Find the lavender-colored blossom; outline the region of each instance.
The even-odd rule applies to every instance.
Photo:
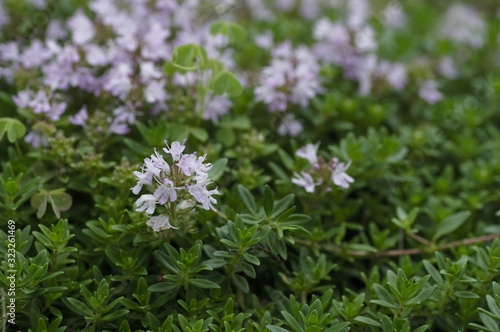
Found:
[[[49,145],[47,137],[42,133],[40,131],[32,130],[34,131],[30,131],[24,138],[24,142],[31,144],[35,149],[37,149],[43,146],[45,147]]]
[[[27,90],[22,90],[24,91],[19,91],[17,95],[13,96],[12,98],[17,107],[21,108],[25,108],[28,107],[32,99],[32,95],[31,91]]]
[[[315,189],[316,185],[320,184],[319,183],[314,181],[313,177],[308,173],[302,170],[301,175],[294,173],[294,178],[291,179],[292,183],[293,183],[304,188],[308,193],[313,193]]]
[[[272,31],[268,30],[267,31],[261,34],[259,34],[254,37],[255,43],[258,46],[264,49],[269,50],[271,49],[274,44],[274,37]]]
[[[347,164],[342,162],[339,162],[337,158],[333,159],[335,165],[332,171],[332,180],[334,184],[343,188],[347,188],[351,185],[349,184],[354,182],[354,179],[346,173],[347,169],[350,167],[351,163],[350,159]]]
[[[47,40],[62,40],[66,38],[67,38],[67,33],[61,21],[52,19],[49,23],[47,27],[46,33],[45,35]]]
[[[419,96],[423,99],[428,103],[430,104],[434,104],[441,100],[443,96],[438,90],[438,86],[436,81],[432,80],[427,80],[421,84],[419,91]]]
[[[121,99],[125,99],[132,87],[132,84],[130,80],[129,76],[133,72],[128,64],[122,63],[108,71],[108,74],[104,83],[103,88],[107,91],[111,92],[115,96]]]
[[[316,167],[317,167],[318,163],[318,158],[317,153],[318,147],[319,149],[320,142],[315,143],[314,145],[310,143],[296,151],[296,155],[301,158],[305,159],[309,162],[311,166]]]
[[[38,9],[45,9],[47,5],[47,0],[28,0],[29,3]]]
[[[44,90],[40,90],[35,96],[29,103],[28,106],[31,107],[36,114],[46,113],[50,111],[51,110],[51,106],[49,102],[48,96]]]
[[[175,161],[179,161],[185,148],[185,147],[184,143],[181,143],[177,141],[173,141],[170,147],[165,141],[167,147],[162,149],[173,157],[171,158]]]
[[[185,200],[186,195],[190,195],[207,210],[211,209],[215,210],[214,204],[218,201],[212,196],[219,194],[217,189],[210,190],[206,187],[212,183],[207,173],[213,165],[204,163],[206,156],[199,157],[195,154],[184,154],[185,144],[175,141],[162,150],[172,156],[173,163],[171,167],[164,159],[162,155],[156,151],[150,158],[145,158],[142,172],[134,172],[134,176],[137,180],[137,184],[131,188],[132,192],[137,195],[142,189],[145,184],[153,194],[144,194],[136,201],[137,211],[153,214],[156,204],[162,205],[176,203],[181,211],[193,206],[193,200],[189,199]]]
[[[293,114],[291,113],[287,113],[282,119],[277,129],[278,133],[282,136],[288,135],[292,137],[296,136],[303,131],[303,126],[301,122],[297,120]]]
[[[440,60],[440,61],[438,65],[438,70],[439,74],[440,74],[446,78],[450,79],[454,79],[458,77],[458,72],[455,66],[455,64],[452,58],[450,57],[445,57]]]
[[[177,229],[177,228],[172,226],[169,221],[169,217],[165,215],[160,215],[158,216],[154,216],[149,219],[145,224],[151,227],[152,227],[153,231],[158,232],[165,230],[172,229],[170,228]]]
[[[15,42],[6,42],[8,43],[0,44],[0,60],[7,61],[15,62],[18,61],[19,55],[19,47],[17,43]]]
[[[167,201],[174,202],[177,200],[177,194],[176,189],[173,182],[167,178],[164,178],[162,183],[158,186],[154,193],[154,195],[158,200],[159,205],[164,205]]]
[[[87,105],[85,105],[74,115],[70,115],[68,119],[70,123],[76,125],[85,127],[88,119]]]
[[[226,96],[222,96],[218,95],[211,96],[207,96],[208,101],[206,103],[203,114],[202,118],[207,120],[209,119],[216,123],[218,122],[219,117],[223,115],[228,113],[232,104],[230,99]]]
[[[407,18],[404,12],[400,3],[396,2],[390,2],[384,9],[382,13],[383,24],[387,26],[396,28],[400,28],[405,26],[407,22]]]
[[[90,19],[84,14],[82,10],[78,10],[67,22],[67,27],[71,30],[73,41],[77,44],[85,44],[92,40],[95,34],[95,29],[94,25]]]
[[[167,100],[168,96],[166,92],[165,87],[166,83],[165,80],[159,80],[157,81],[152,81],[147,84],[145,90],[144,89],[145,100],[149,103],[161,102],[165,102]]]
[[[134,203],[137,207],[136,211],[140,212],[144,212],[143,211],[147,214],[153,214],[155,210],[157,202],[157,200],[156,196],[149,194],[144,194]]]
[[[52,52],[39,40],[37,39],[32,41],[30,45],[26,48],[25,48],[20,57],[20,61],[24,67],[29,69],[39,67],[52,57]]]
[[[482,16],[472,7],[462,4],[457,3],[450,6],[444,16],[439,31],[440,35],[445,38],[448,38],[458,43],[462,43],[470,46],[474,48],[478,48],[483,46],[485,41],[485,35],[487,31],[487,26]]]

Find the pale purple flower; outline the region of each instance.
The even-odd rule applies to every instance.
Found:
[[[152,61],[145,61],[140,63],[140,76],[142,81],[144,82],[148,82],[153,79],[157,79],[162,78],[163,74]]]
[[[47,4],[47,0],[28,0],[29,3],[38,9],[45,9]]]
[[[172,142],[170,148],[165,140],[165,145],[166,143],[167,147],[162,149],[173,157],[171,158],[175,161],[179,161],[185,148],[184,142],[182,143],[181,143],[177,141]]]
[[[129,77],[132,71],[128,64],[122,63],[109,71],[105,82],[103,88],[107,91],[111,92],[115,96],[121,99],[125,99],[132,87],[132,84]]]
[[[36,114],[45,113],[49,112],[51,108],[48,97],[44,90],[40,90],[35,96],[29,103],[28,106],[31,107]]]
[[[1,1],[0,3],[0,27],[2,27],[8,24],[10,20],[10,18],[7,12],[3,7],[3,3]]]
[[[277,129],[278,133],[282,136],[288,135],[292,137],[296,136],[303,131],[303,127],[301,122],[297,120],[293,114],[291,113],[287,113],[282,119],[280,124]]]
[[[32,41],[30,45],[23,51],[20,58],[21,62],[24,67],[29,69],[39,67],[52,57],[52,53],[40,40],[36,39],[37,40]]]
[[[70,123],[76,125],[85,127],[88,119],[87,105],[85,105],[74,115],[70,115],[68,119]]]
[[[159,102],[161,103],[166,101],[168,97],[165,87],[166,83],[165,80],[161,80],[157,81],[156,80],[148,83],[144,91],[145,99],[148,103],[152,103]]]
[[[158,216],[154,216],[149,219],[145,224],[151,227],[152,227],[153,231],[158,232],[163,231],[161,230],[176,229],[178,228],[172,226],[169,221],[169,217],[165,215],[160,215]]]
[[[445,57],[440,60],[440,61],[438,65],[438,70],[439,74],[440,74],[446,78],[450,79],[454,79],[458,77],[458,72],[455,66],[455,64],[452,58],[450,57]]]
[[[86,59],[89,64],[93,66],[105,66],[109,64],[109,58],[104,48],[95,44],[86,44],[88,45],[84,45],[85,55],[86,53]]]
[[[10,41],[12,42],[7,42],[3,44],[0,44],[0,59],[4,61],[8,61],[15,62],[19,60],[19,48],[18,43]]]
[[[484,19],[477,10],[470,6],[463,4],[455,3],[450,6],[441,21],[442,22],[439,31],[440,35],[445,38],[448,38],[458,43],[462,43],[470,46],[474,48],[478,48],[483,46],[485,41],[485,35],[487,31],[487,27]]]
[[[349,160],[347,164],[338,161],[337,157],[333,159],[334,163],[334,167],[332,171],[332,180],[334,184],[343,188],[347,188],[351,185],[349,184],[354,182],[354,179],[346,173],[347,169],[349,168],[351,164],[351,160]]]
[[[314,180],[310,174],[302,170],[301,175],[294,173],[294,178],[291,179],[292,183],[293,183],[304,188],[306,192],[311,193],[313,193],[315,189],[315,186],[319,184],[319,183],[314,181]]]
[[[274,44],[274,37],[272,31],[268,30],[267,31],[261,34],[259,34],[254,37],[255,43],[258,46],[264,49],[269,50],[271,49]]]
[[[46,135],[45,135],[39,131],[35,130],[32,131],[30,131],[24,138],[24,142],[31,144],[33,147],[37,149],[43,146],[45,147],[49,145],[48,142]]]
[[[348,13],[347,22],[348,26],[356,30],[363,26],[371,14],[371,10],[370,5],[368,0],[348,0],[347,3],[348,9]]]
[[[223,115],[228,113],[232,104],[230,99],[226,96],[215,95],[213,96],[207,96],[208,100],[206,103],[203,114],[203,119],[209,119],[216,123],[218,122],[219,117]]]
[[[67,22],[67,25],[71,31],[73,40],[76,44],[85,44],[92,40],[95,34],[95,29],[94,25],[90,19],[84,14],[82,10],[78,10]]]
[[[217,209],[212,205],[217,203],[217,201],[212,195],[220,194],[217,189],[209,190],[206,188],[207,182],[205,178],[201,177],[196,177],[197,183],[188,187],[189,192],[198,202],[202,204],[203,208],[206,210],[210,209],[215,211]]]
[[[419,91],[419,96],[423,99],[428,103],[430,104],[434,104],[441,100],[444,96],[438,90],[438,86],[436,81],[432,80],[427,80],[421,84]]]
[[[54,20],[51,20],[47,27],[46,34],[46,39],[51,40],[62,40],[66,38],[67,38],[67,33],[61,21],[52,19]]]
[[[176,189],[173,182],[167,178],[164,178],[162,183],[157,188],[154,193],[154,195],[158,200],[159,204],[164,205],[167,201],[174,202],[177,200],[177,194]]]
[[[149,194],[144,194],[134,203],[137,207],[136,211],[139,212],[143,212],[143,211],[147,214],[153,214],[156,206],[157,200],[156,196]]]
[[[315,143],[314,145],[310,143],[296,151],[296,155],[301,158],[305,159],[309,162],[311,166],[316,167],[318,164],[318,160],[317,151],[320,144],[320,142]]]
[[[142,189],[143,185],[145,185],[152,186],[153,174],[147,170],[143,172],[134,171],[133,173],[134,177],[138,180],[137,184],[132,188],[131,189],[133,193],[133,194],[137,195]]]
[[[407,22],[407,18],[404,12],[400,3],[393,1],[391,1],[385,8],[382,13],[384,27],[386,25],[390,27],[399,28],[405,26]]]
[[[17,95],[13,96],[12,98],[17,107],[22,108],[27,108],[30,103],[32,99],[32,96],[31,91],[27,90],[22,90],[24,91],[19,91]]]

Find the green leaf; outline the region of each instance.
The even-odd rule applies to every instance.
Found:
[[[470,291],[456,291],[453,293],[456,297],[460,298],[469,299],[477,299],[481,297],[475,293],[474,293]]]
[[[256,214],[257,212],[256,204],[254,199],[251,193],[243,185],[239,184],[237,187],[237,189],[244,205],[252,214]]]
[[[176,47],[173,51],[172,56],[172,62],[173,66],[183,72],[196,70],[200,68],[204,68],[207,62],[207,55],[206,51],[203,46],[195,44],[187,44]]]
[[[4,118],[0,118],[0,142],[2,139],[6,132],[7,134],[7,138],[10,143],[13,143],[22,138],[23,138],[26,132],[26,127],[19,120],[12,118],[2,117]]]
[[[222,158],[213,163],[212,167],[208,173],[208,177],[212,180],[215,181],[217,180],[224,174],[225,170],[228,160],[227,158]]]
[[[218,21],[213,23],[209,30],[212,35],[222,34],[227,36],[230,42],[241,42],[245,40],[247,35],[245,28],[238,24],[233,22],[223,21]]]
[[[266,327],[269,331],[274,332],[289,332],[289,331],[283,328],[277,326],[271,325],[266,325]]]
[[[58,189],[50,191],[48,196],[54,212],[57,218],[60,218],[60,212],[63,211],[63,212],[69,210],[72,205],[72,197],[68,194],[64,192],[66,190],[63,188],[59,189]]]
[[[304,332],[304,330],[299,324],[295,318],[289,313],[285,311],[282,311],[281,313],[287,322],[293,330],[293,331],[300,332]]]
[[[237,274],[234,274],[232,277],[233,284],[239,289],[245,293],[248,293],[249,291],[249,285],[245,277],[242,276]]]
[[[423,263],[426,270],[431,276],[438,285],[444,285],[444,281],[440,273],[439,272],[429,261],[425,260],[424,259]]]
[[[381,327],[381,323],[378,322],[370,318],[361,316],[358,316],[354,318],[354,321],[371,326],[377,327]]]
[[[232,73],[228,71],[224,70],[216,74],[212,79],[211,86],[215,94],[222,95],[226,92],[229,97],[235,97],[239,96],[242,92],[243,88],[237,77]]]
[[[274,200],[272,192],[269,186],[267,184],[264,188],[264,192],[263,205],[266,216],[269,217],[272,215],[272,212],[274,204]]]
[[[460,227],[472,213],[469,211],[460,211],[449,216],[443,219],[439,224],[432,240],[435,241],[441,237],[441,236],[446,235],[454,231]]]
[[[46,211],[48,198],[47,192],[43,190],[41,190],[41,192],[34,194],[31,198],[30,203],[33,208],[37,210],[37,218],[40,219],[42,218]]]
[[[200,288],[209,289],[217,289],[221,287],[217,284],[209,280],[205,279],[191,279],[190,278],[189,283],[196,287]]]
[[[69,303],[68,308],[74,312],[80,315],[85,316],[93,316],[94,314],[92,310],[84,303],[80,301],[73,298],[67,298],[67,302]]]

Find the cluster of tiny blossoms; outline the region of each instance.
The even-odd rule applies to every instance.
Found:
[[[309,144],[297,150],[296,154],[298,157],[306,159],[309,163],[309,168],[300,172],[301,174],[294,173],[293,183],[304,188],[309,193],[314,193],[316,186],[320,186],[325,185],[327,191],[331,191],[330,182],[337,186],[344,188],[348,188],[355,180],[345,172],[350,166],[351,162],[350,159],[347,163],[341,162],[335,157],[328,161],[321,156],[317,156],[317,150],[319,146],[319,143],[315,144]]]
[[[162,149],[172,157],[172,165],[163,159],[163,155],[156,151],[149,158],[145,158],[141,171],[135,171],[134,175],[138,183],[131,189],[134,194],[138,195],[145,185],[150,193],[141,195],[135,204],[138,212],[142,212],[152,216],[146,223],[157,232],[167,229],[174,228],[169,221],[177,219],[177,214],[190,210],[198,201],[205,210],[215,210],[213,205],[218,201],[212,196],[219,193],[217,189],[209,190],[206,187],[212,183],[208,176],[208,172],[213,166],[209,163],[204,163],[206,156],[197,156],[196,153],[184,154],[185,144],[177,141]],[[164,212],[158,216],[153,216],[157,205],[166,207]]]

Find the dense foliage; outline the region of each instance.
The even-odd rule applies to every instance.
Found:
[[[183,331],[335,331],[500,331],[500,59],[500,11],[495,0],[470,2],[334,0],[212,0],[2,0],[0,4],[0,238],[2,331]],[[15,302],[15,315],[8,307]]]

